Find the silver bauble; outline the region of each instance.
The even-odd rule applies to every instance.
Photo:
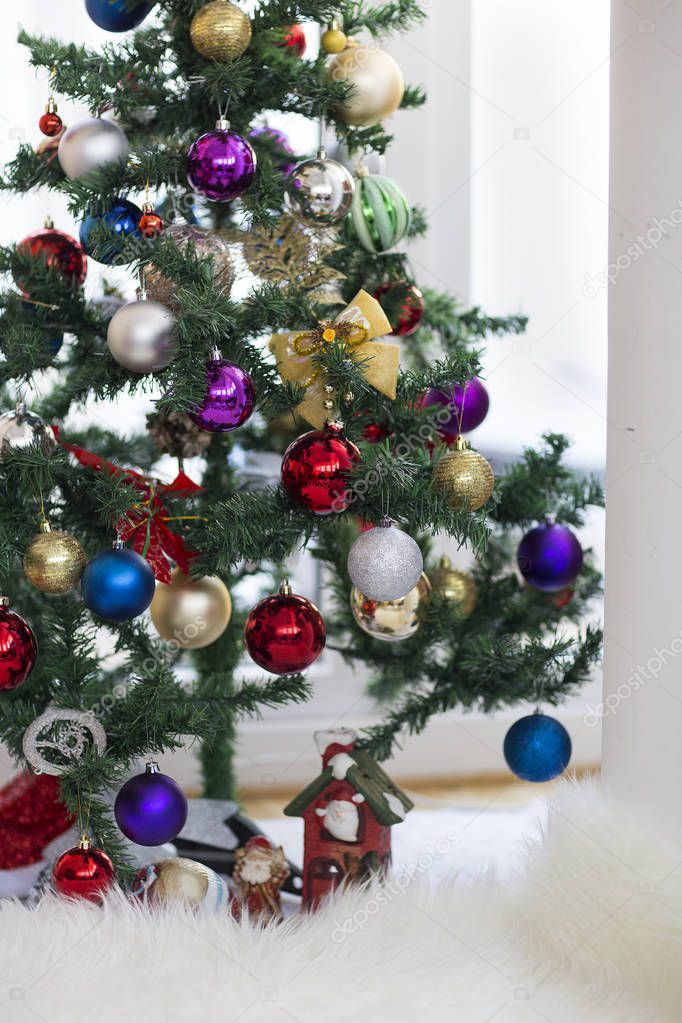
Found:
[[[90,174],[113,164],[124,164],[127,160],[129,152],[128,140],[122,129],[115,123],[99,118],[93,118],[75,124],[67,129],[60,139],[58,151],[59,162],[66,176],[72,180],[86,180]]]
[[[143,299],[126,304],[116,312],[110,321],[107,333],[107,344],[115,360],[131,372],[142,374],[157,372],[168,366],[176,355],[177,348],[173,333],[175,318],[171,311],[160,303]]]
[[[355,182],[351,173],[341,164],[334,160],[328,158],[324,150],[320,150],[316,158],[302,162],[292,172],[287,183],[287,198],[291,211],[304,221],[325,225],[337,224],[346,216],[351,207],[355,186]]]
[[[19,402],[15,409],[0,414],[0,452],[5,452],[14,448],[24,448],[31,444],[38,444],[45,454],[49,454],[57,445],[53,432],[36,414],[26,409],[25,403]]]
[[[363,533],[356,539],[349,553],[347,565],[350,578],[356,588],[369,599],[377,601],[393,601],[402,599],[417,585],[423,570],[423,558],[418,544],[406,533],[395,527],[388,519],[384,519],[378,526]]]

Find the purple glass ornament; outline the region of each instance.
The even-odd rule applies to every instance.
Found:
[[[207,390],[201,405],[188,413],[194,423],[202,429],[211,432],[229,432],[243,425],[250,417],[254,411],[256,396],[255,388],[249,374],[239,366],[221,358],[213,358],[207,365]]]
[[[144,774],[136,775],[123,785],[115,799],[114,812],[118,826],[129,840],[139,845],[156,846],[172,840],[178,835],[186,823],[188,812],[187,799],[177,783],[171,778],[159,772],[155,764],[149,763]]]
[[[256,154],[248,141],[238,134],[229,130],[229,123],[224,120],[218,120],[216,129],[201,136],[191,144],[187,156],[187,177],[192,188],[213,201],[226,202],[235,199],[246,191],[254,180],[257,164]]]
[[[489,409],[489,394],[480,379],[474,378],[463,385],[456,384],[444,389],[433,388],[427,391],[422,403],[426,407],[441,405],[451,412],[449,419],[439,417],[437,422],[438,432],[446,443],[452,443],[458,435],[467,433],[478,427],[485,419]]]
[[[577,538],[568,527],[556,523],[549,515],[544,523],[532,529],[523,537],[517,552],[517,562],[524,579],[533,587],[544,592],[557,592],[572,583],[580,572],[583,561],[583,551]]]
[[[285,154],[291,154],[292,158],[294,157],[294,151],[286,134],[282,131],[268,125],[253,128],[249,133],[249,139],[256,139],[263,138],[275,144]],[[285,156],[281,156],[276,162],[276,167],[284,177],[288,177],[292,172],[297,164],[295,159],[288,160]]]

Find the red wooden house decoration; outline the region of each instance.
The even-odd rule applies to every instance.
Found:
[[[406,795],[394,785],[378,763],[364,749],[355,749],[356,734],[348,728],[314,733],[323,764],[323,772],[284,809],[285,815],[304,817],[303,908],[314,908],[320,900],[342,882],[363,879],[371,871],[383,870],[389,865],[391,853],[391,827],[402,821],[413,805]]]

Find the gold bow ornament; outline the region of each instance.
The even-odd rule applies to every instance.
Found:
[[[298,383],[306,389],[305,397],[295,411],[317,429],[321,429],[329,417],[325,402],[328,398],[325,388],[324,369],[316,364],[313,357],[327,345],[340,340],[346,347],[349,355],[360,364],[363,375],[368,383],[391,400],[395,400],[400,356],[399,345],[373,339],[390,333],[391,325],[379,303],[365,291],[361,289],[347,308],[333,320],[322,321],[313,330],[274,334],[270,342],[270,349],[276,357],[279,373],[284,381]]]

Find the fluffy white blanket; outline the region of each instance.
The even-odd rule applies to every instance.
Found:
[[[518,876],[501,880],[491,875],[472,883],[457,876],[429,884],[430,860],[447,858],[448,836],[385,886],[345,893],[312,916],[295,916],[279,927],[260,929],[220,916],[179,911],[154,914],[114,896],[104,908],[47,898],[34,910],[10,901],[0,907],[0,1022],[5,1023],[176,1023],[348,1023],[543,1023],[679,1023],[682,1013],[682,843],[605,798],[592,783],[565,787],[550,812],[543,840],[528,845]]]

